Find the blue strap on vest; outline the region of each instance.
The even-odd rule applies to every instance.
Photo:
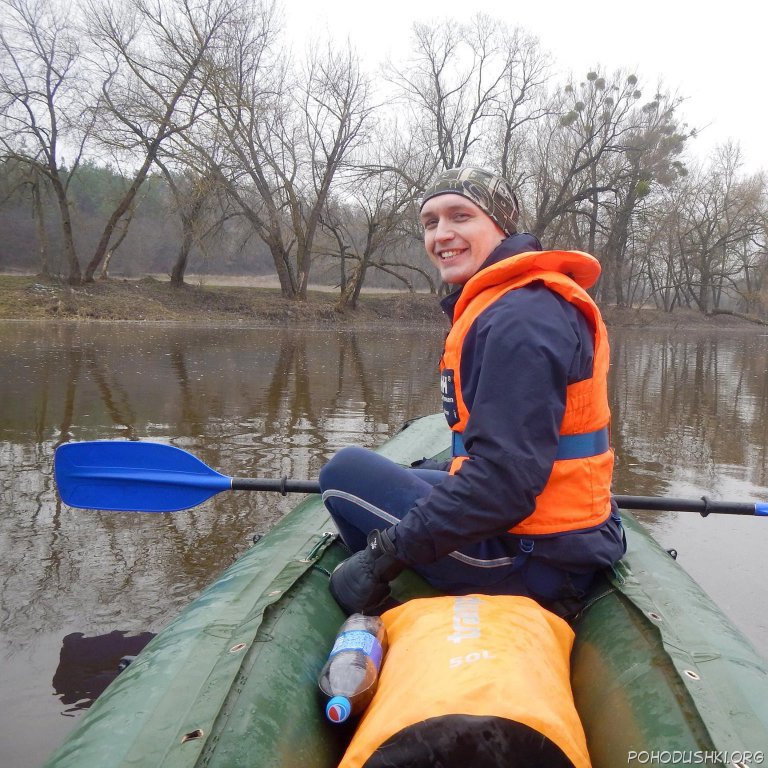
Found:
[[[555,460],[565,460],[583,458],[599,455],[606,452],[609,448],[609,428],[605,427],[593,432],[570,435],[561,435]],[[462,434],[452,430],[452,455],[455,457],[468,455],[463,442]]]
[[[604,453],[609,449],[609,429],[605,427],[594,432],[561,436],[556,456],[556,460],[563,460],[592,457]]]

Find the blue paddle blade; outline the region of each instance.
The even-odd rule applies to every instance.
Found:
[[[220,474],[189,453],[176,447],[157,443],[129,441],[92,441],[67,443],[58,447],[54,456],[55,479],[62,501],[69,506],[80,508],[125,511],[165,512],[187,509],[198,505],[217,493],[231,488],[232,478]]]

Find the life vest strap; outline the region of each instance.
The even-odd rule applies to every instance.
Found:
[[[609,450],[609,433],[608,426],[592,432],[560,436],[556,460],[564,460],[586,458],[604,453]],[[453,457],[465,456],[469,455],[464,445],[461,433],[452,430],[452,453]]]

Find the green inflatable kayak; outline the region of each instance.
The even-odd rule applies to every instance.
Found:
[[[329,573],[345,555],[319,497],[310,495],[185,609],[102,694],[46,765],[50,768],[158,768],[323,767],[339,763],[350,731],[326,722],[315,682],[344,617],[327,590]],[[576,637],[572,658],[572,688],[595,768],[634,765],[761,765],[768,750],[768,664],[667,552],[660,548],[629,514],[624,514],[629,552],[616,570],[602,579],[575,625]],[[402,464],[447,452],[450,437],[441,414],[417,420],[379,450]],[[394,582],[393,595],[400,600],[434,593],[418,577],[407,571]]]

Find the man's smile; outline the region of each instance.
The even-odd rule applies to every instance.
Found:
[[[451,250],[446,250],[439,253],[439,258],[443,260],[447,260],[452,258],[466,251],[466,249],[449,249]]]

